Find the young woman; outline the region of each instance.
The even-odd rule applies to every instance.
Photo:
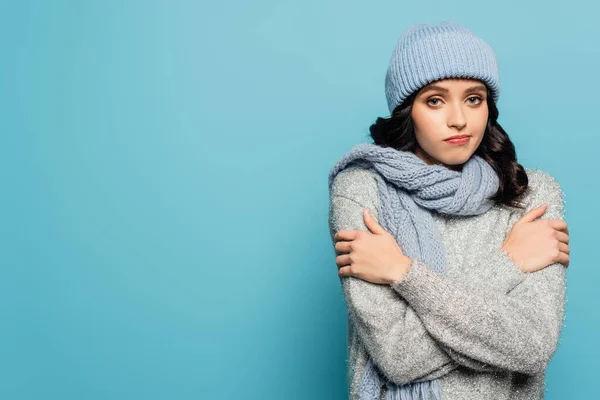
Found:
[[[497,121],[499,85],[497,60],[490,46],[466,28],[448,20],[437,25],[417,24],[410,27],[397,42],[386,76],[386,95],[391,117],[378,119],[371,127],[372,143],[360,143],[338,161],[329,174],[330,204],[329,224],[339,275],[348,310],[349,387],[350,399],[441,399],[445,400],[488,399],[544,399],[546,366],[556,350],[563,322],[566,287],[565,267],[569,264],[568,230],[563,213],[564,194],[555,178],[543,171],[525,168],[517,162],[513,143]]]

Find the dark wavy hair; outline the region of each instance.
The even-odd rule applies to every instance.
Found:
[[[499,112],[487,84],[487,101],[489,114],[486,127],[482,141],[475,153],[489,163],[497,173],[500,182],[498,190],[492,198],[496,202],[521,209],[525,208],[520,201],[528,186],[528,178],[523,166],[518,163],[514,145],[504,130],[497,121]],[[376,145],[392,148],[403,151],[414,151],[417,145],[411,113],[413,103],[419,91],[417,90],[396,107],[389,118],[378,117],[375,123],[370,126],[370,135]]]

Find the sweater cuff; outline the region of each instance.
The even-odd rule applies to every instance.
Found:
[[[481,276],[482,283],[489,285],[493,288],[500,290],[504,293],[507,293],[522,282],[528,275],[528,273],[522,271],[514,262],[507,253],[500,248],[497,248],[491,251],[485,262],[489,266],[480,266],[483,270]]]
[[[491,251],[475,274],[464,275],[454,278],[468,288],[478,289],[485,288],[492,290],[500,291],[505,294],[524,281],[528,274],[522,271],[502,249],[496,249]],[[425,264],[417,259],[413,258],[408,271],[401,279],[390,284],[393,289],[405,298],[412,293],[419,293],[419,297],[423,298],[424,293],[431,292],[432,297],[436,295],[435,290],[443,286],[444,274],[430,268]]]
[[[391,287],[413,306],[413,301],[418,301],[421,307],[429,308],[437,303],[435,299],[440,293],[444,286],[441,273],[430,268],[417,259],[413,258],[408,271],[401,279],[390,284]],[[424,304],[425,301],[430,304]]]

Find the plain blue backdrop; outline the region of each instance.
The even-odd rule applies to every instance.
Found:
[[[388,116],[384,93],[384,77],[392,49],[403,30],[413,23],[452,20],[464,24],[492,45],[500,64],[500,122],[516,145],[519,163],[552,173],[564,189],[572,252],[568,273],[567,316],[558,349],[547,371],[547,399],[586,399],[596,395],[599,318],[597,247],[598,189],[600,27],[593,1],[546,2],[540,1],[274,1],[29,1],[0,1],[0,319],[0,399],[346,399],[346,312],[327,224],[328,202],[327,175],[334,162],[356,144],[368,140],[368,128],[378,116]]]

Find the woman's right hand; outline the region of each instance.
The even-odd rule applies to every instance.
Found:
[[[554,263],[559,262],[568,267],[570,259],[568,228],[564,220],[535,219],[543,215],[547,208],[547,203],[531,210],[514,224],[503,244],[502,249],[523,272],[534,272],[544,268]]]

